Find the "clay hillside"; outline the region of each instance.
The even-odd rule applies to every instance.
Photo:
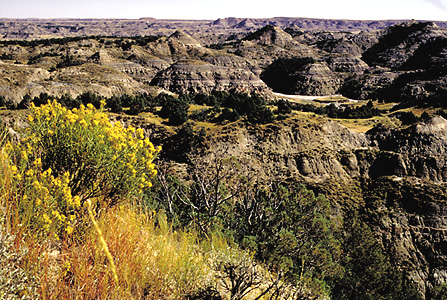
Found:
[[[274,97],[273,92],[296,95],[328,95],[339,94],[354,99],[381,99],[398,102],[441,102],[445,84],[444,59],[447,31],[439,23],[409,21],[404,23],[396,21],[340,21],[284,18],[243,20],[230,18],[213,21],[161,21],[150,19],[136,20],[2,20],[0,30],[4,37],[0,42],[0,95],[18,104],[26,94],[33,97],[45,93],[56,96],[67,94],[73,97],[88,91],[107,97],[126,94],[157,93],[162,90],[178,93],[209,93],[213,91],[236,91],[246,93],[259,93],[270,99]]]

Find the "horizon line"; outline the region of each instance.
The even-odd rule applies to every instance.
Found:
[[[286,17],[282,16],[268,17],[222,17],[215,19],[197,19],[175,18],[160,18],[150,17],[130,18],[106,17],[102,18],[74,17],[10,17],[1,17],[0,15],[0,20],[28,21],[49,20],[59,21],[64,20],[70,21],[71,20],[115,20],[143,21],[146,20],[169,21],[214,21],[228,19],[253,19],[257,20],[280,19],[280,18],[287,19],[319,20],[347,21],[362,21],[366,22],[371,21],[413,21],[443,22],[447,22],[442,20],[418,19],[411,18],[405,19],[400,18],[374,19],[360,19],[338,18],[328,18],[306,17]]]

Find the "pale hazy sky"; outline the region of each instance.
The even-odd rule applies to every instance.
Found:
[[[366,20],[389,19],[407,19],[447,21],[447,0],[222,0],[102,0],[0,0],[0,18],[118,18],[137,19],[143,17],[152,17],[160,19],[213,19],[229,17],[259,18],[276,17],[302,17],[336,19],[359,19]]]

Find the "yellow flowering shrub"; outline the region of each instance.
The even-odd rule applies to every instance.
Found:
[[[19,214],[19,222],[27,231],[39,234],[48,237],[54,237],[58,238],[59,236],[72,233],[78,218],[81,205],[79,196],[72,196],[69,185],[69,173],[67,172],[59,177],[54,177],[50,168],[42,172],[42,166],[41,161],[39,157],[21,171],[16,165],[11,165],[9,169],[13,179],[15,192],[10,196],[10,200]]]
[[[110,207],[141,192],[142,190],[151,186],[151,179],[156,173],[153,160],[158,151],[144,134],[143,130],[130,127],[124,128],[120,122],[112,124],[103,110],[104,102],[100,109],[96,109],[90,104],[86,107],[82,106],[78,109],[69,110],[54,101],[40,107],[30,106],[31,113],[28,117],[29,125],[23,139],[17,144],[8,143],[5,148],[11,162],[10,169],[17,190],[18,206],[23,214],[23,222],[32,229],[43,229],[58,234],[62,232],[72,233],[79,209],[87,199],[94,198],[97,206]]]

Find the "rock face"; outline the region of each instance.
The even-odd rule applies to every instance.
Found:
[[[261,129],[257,127],[235,128],[230,129],[232,140],[225,140],[232,145],[228,150],[233,155],[248,159],[258,175],[268,178],[293,178],[321,186],[327,185],[331,182],[341,182],[343,193],[351,193],[347,189],[354,180],[369,182],[368,186],[363,186],[365,193],[362,197],[366,208],[371,211],[373,228],[377,237],[391,256],[398,269],[406,274],[407,278],[414,282],[421,294],[428,298],[434,287],[447,283],[447,250],[445,246],[447,233],[447,120],[439,117],[402,129],[392,129],[381,126],[376,127],[365,134],[353,132],[337,123],[316,116],[305,120],[290,120],[267,125]],[[374,197],[368,196],[372,191],[376,192]]]
[[[397,261],[402,262],[402,268],[409,279],[415,283],[422,295],[429,299],[432,289],[447,282],[447,263],[445,247],[445,242],[447,239],[447,206],[444,199],[425,202],[403,195],[395,200],[394,205],[391,207],[385,205],[381,206],[381,212],[379,216],[379,232],[384,244],[393,255]],[[420,184],[415,189],[423,193],[428,194],[429,187]],[[434,189],[430,195],[436,198],[438,196],[433,192],[441,192]],[[400,188],[410,188],[408,185]]]
[[[232,90],[242,92],[251,92],[268,93],[268,87],[255,75],[249,71],[242,69],[235,69],[213,65],[199,61],[188,60],[175,63],[168,68],[158,73],[150,84],[157,86],[179,93],[208,93],[212,91],[227,91]]]
[[[318,40],[315,42],[315,46],[322,50],[323,50],[329,53],[336,54],[334,53],[343,54],[347,54],[351,55],[355,57],[361,57],[363,52],[360,46],[356,44],[353,40],[345,37],[342,37],[337,39],[330,36],[326,36],[326,38],[322,40]],[[319,38],[323,38],[322,36]]]
[[[18,103],[25,94],[36,95],[43,92],[57,94],[68,92],[74,96],[85,91],[96,91],[105,97],[115,93],[133,93],[149,92],[162,88],[169,89],[173,92],[190,91],[205,92],[224,89],[271,94],[269,88],[276,92],[291,94],[314,95],[340,94],[355,99],[376,99],[443,106],[447,95],[447,31],[433,23],[406,22],[383,30],[371,30],[366,32],[342,31],[306,31],[298,24],[319,25],[326,23],[330,27],[331,22],[314,22],[309,19],[298,21],[288,18],[275,18],[269,21],[256,19],[224,19],[213,22],[160,22],[150,19],[144,20],[145,26],[157,28],[170,28],[170,35],[133,38],[73,38],[61,40],[22,42],[5,42],[0,45],[0,60],[2,68],[26,70],[30,74],[44,72],[46,77],[38,76],[27,77],[24,72],[14,71],[14,75],[6,74],[4,84],[0,83],[0,94]],[[96,78],[100,73],[92,73],[94,85],[80,79],[75,67],[100,65],[107,76]],[[81,32],[81,21],[69,27],[56,24],[53,29],[59,32]],[[361,26],[344,20],[338,26]],[[35,24],[30,27],[38,34],[40,27]],[[376,29],[386,23],[380,22],[371,26]],[[216,41],[216,44],[206,45],[204,41]],[[124,26],[133,22],[112,23]],[[21,77],[18,81],[10,76]],[[20,26],[6,22],[13,27]],[[63,75],[70,73],[72,77]]]
[[[259,79],[260,69],[248,60],[225,51],[214,50],[203,47],[199,42],[184,32],[177,31],[168,37],[151,38],[137,43],[128,39],[117,39],[97,38],[68,41],[62,40],[37,47],[23,46],[14,43],[0,48],[0,67],[3,77],[0,81],[0,95],[17,103],[28,93],[32,98],[44,92],[57,97],[67,93],[74,97],[88,91],[107,97],[117,94],[151,93],[162,88],[166,88],[176,92],[209,92],[213,90],[235,90],[251,93],[258,92],[268,96],[270,92],[268,87]]]
[[[93,64],[84,64],[81,66],[73,66],[65,68],[52,72],[39,68],[32,68],[22,65],[0,63],[0,74],[3,74],[0,84],[0,94],[6,98],[17,102],[21,101],[22,97],[28,94],[32,97],[36,97],[43,93],[47,93],[59,97],[65,94],[69,94],[75,97],[83,92],[90,91],[108,97],[118,94],[131,94],[137,91],[147,91],[148,89],[128,75],[118,71],[114,68]],[[17,82],[14,84],[10,83]]]
[[[362,47],[354,43],[355,34],[337,33],[321,33],[315,34],[298,32],[289,28],[286,32],[277,27],[271,25],[259,30],[248,36],[244,40],[253,43],[249,45],[245,44],[243,48],[239,46],[238,50],[241,55],[254,59],[253,51],[254,45],[259,46],[277,47],[277,51],[272,51],[270,57],[277,58],[270,63],[266,61],[260,67],[265,70],[261,77],[274,91],[283,93],[307,95],[324,95],[338,93],[345,79],[355,74],[361,74],[370,67],[360,58],[363,52]],[[292,62],[302,57],[309,62],[306,66],[294,63],[290,66],[286,66],[281,70],[278,66],[281,60]],[[283,81],[284,88],[275,81]],[[271,72],[274,68],[275,75]],[[284,49],[288,51],[283,53]]]
[[[189,35],[181,31],[178,30],[168,37],[172,40],[174,40],[186,46],[193,47],[201,47],[201,44],[196,40]]]
[[[283,47],[290,46],[298,43],[293,40],[291,35],[287,33],[280,28],[272,25],[268,25],[263,28],[247,36],[244,40],[253,41],[263,45],[277,45]]]
[[[349,32],[327,32],[311,33],[292,28],[286,30],[297,41],[320,50],[313,58],[326,61],[332,71],[337,73],[337,77],[342,80],[342,85],[337,92],[354,99],[365,99],[376,98],[388,100],[405,102],[411,105],[415,103],[439,106],[444,104],[447,76],[445,62],[447,47],[447,31],[431,22],[420,22],[412,21],[393,26],[377,32],[364,32],[356,34]]]
[[[353,132],[335,122],[325,121],[297,121],[275,125],[268,125],[261,134],[255,130],[242,132],[236,136],[243,137],[244,142],[235,141],[235,143],[254,147],[247,152],[259,153],[261,161],[272,160],[267,163],[278,170],[285,169],[299,177],[304,176],[310,180],[327,178],[331,176],[348,179],[361,177],[374,180],[384,176],[409,177],[441,184],[447,183],[447,120],[441,117],[436,117],[428,121],[401,130],[382,127],[376,127],[365,134]]]
[[[274,91],[287,94],[314,95],[326,95],[335,94],[339,89],[342,83],[342,76],[332,71],[329,67],[326,62],[321,62],[313,59],[289,58],[277,60],[268,67],[260,76]]]
[[[430,39],[434,37],[446,37],[446,31],[440,28],[432,22],[422,23],[413,21],[393,26],[385,30],[385,34],[379,39],[378,43],[367,50],[363,55],[363,60],[367,63],[372,66],[378,65],[383,67],[387,67],[395,70],[399,69],[413,54],[420,45],[425,43]]]
[[[341,84],[341,80],[333,73],[326,63],[317,63],[319,62],[308,65],[304,68],[298,75],[297,81],[294,88],[294,94],[309,95],[328,95],[335,94],[338,90]]]
[[[317,51],[314,47],[295,41],[292,36],[278,27],[269,25],[261,29],[236,42],[231,44],[231,46],[225,46],[228,52],[238,55],[249,61],[251,65],[253,65],[261,69],[265,69],[277,59],[296,57],[305,57],[314,58],[318,57]]]
[[[339,92],[349,98],[356,99],[380,99],[389,91],[390,87],[394,81],[400,74],[396,72],[392,72],[388,69],[377,68],[373,69],[365,70],[364,74],[357,74],[347,78],[344,82]]]
[[[447,139],[445,138],[447,133],[447,121],[441,117],[435,117],[426,123],[418,124],[405,129],[399,130],[383,129],[377,128],[370,131],[367,134],[372,141],[377,145],[380,150],[395,153],[394,157],[381,161],[382,166],[377,166],[377,171],[369,174],[376,177],[385,175],[410,176],[439,183],[443,183],[447,182]],[[388,165],[399,165],[398,172],[393,172],[385,167]],[[391,174],[384,174],[380,173],[381,170]]]
[[[16,100],[20,99],[25,95],[31,92],[35,92],[37,94],[41,93],[36,91],[46,91],[42,84],[41,86],[35,82],[44,82],[49,79],[50,73],[44,69],[38,68],[29,69],[25,66],[5,64],[6,63],[0,63],[0,95],[3,95],[7,99]]]
[[[342,73],[357,74],[362,74],[367,68],[368,70],[368,65],[359,58],[348,54],[343,54],[345,55],[330,56],[326,62],[331,70],[331,71],[336,72]]]
[[[408,59],[401,67],[401,74],[393,84],[389,88],[384,99],[389,99],[394,98],[410,105],[418,104],[419,105],[444,106],[446,101],[447,77],[447,62],[446,58],[447,44],[447,37],[442,36],[434,38],[419,46],[414,52],[413,56]]]

